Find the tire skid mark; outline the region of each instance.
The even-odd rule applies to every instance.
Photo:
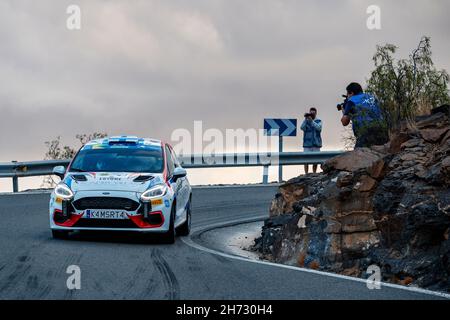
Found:
[[[42,299],[48,296],[48,295],[51,291],[52,288],[50,284],[46,278],[44,281],[40,281],[39,275],[37,274],[31,274],[31,271],[30,273],[26,278],[26,282],[25,287],[26,291],[30,292],[32,298]],[[29,269],[31,269],[31,265],[30,264]]]
[[[46,298],[51,291],[52,289],[51,285],[47,285],[43,287],[38,295],[38,299],[41,299]]]
[[[151,297],[154,293],[155,289],[158,285],[154,278],[155,268],[149,268],[148,262],[138,262],[136,266],[131,274],[131,279],[126,282],[121,293],[121,297],[124,299],[129,299],[131,295],[134,296],[138,299],[147,299]],[[131,257],[133,259],[138,259],[138,255]],[[150,257],[153,252],[151,249]],[[165,283],[162,285],[165,287]]]
[[[138,277],[146,272],[145,266],[142,264],[138,264],[134,270],[131,280],[126,283],[123,292],[123,296],[124,298],[128,297],[128,293],[132,292],[136,290],[137,277]]]
[[[11,265],[12,271],[7,276],[0,278],[0,293],[3,293],[7,291],[12,295],[14,292],[18,293],[17,297],[20,298],[23,291],[28,292],[31,298],[40,299],[47,297],[51,291],[52,287],[48,280],[48,276],[43,282],[40,277],[40,273],[36,271],[35,260],[35,256],[39,256],[38,252],[41,251],[35,243],[25,251],[16,257],[16,262]],[[5,273],[8,268],[5,268]]]
[[[64,294],[63,299],[64,300],[66,300],[73,299],[74,291],[77,291],[75,290],[71,290],[67,289]]]
[[[2,278],[2,284],[0,287],[0,293],[6,290],[13,286],[16,287],[16,284],[28,275],[32,267],[30,262],[30,258],[27,254],[20,256],[17,260],[18,262],[13,266],[13,271],[8,274],[4,280]]]
[[[143,295],[140,297],[141,299],[151,297],[154,292],[154,291],[157,286],[157,284],[153,278],[150,278],[146,285],[145,291]]]
[[[35,290],[37,289],[39,285],[38,283],[38,279],[37,275],[29,275],[27,279],[27,289],[31,290]]]
[[[70,265],[79,265],[82,257],[82,254],[78,253],[72,253],[68,255],[67,255],[65,259],[66,268]],[[64,271],[65,273],[65,270]]]
[[[201,270],[201,268],[199,264],[198,260],[195,259],[191,257],[187,257],[187,265],[190,272],[200,272]]]
[[[102,284],[100,284],[102,283],[98,281],[94,281],[94,289],[99,292],[104,292],[104,289]]]
[[[231,264],[234,262],[230,260],[232,259],[228,259],[221,256],[216,255],[212,255],[214,259],[215,259],[221,263],[224,264]]]
[[[179,292],[180,290],[178,281],[175,275],[166,261],[162,256],[160,249],[156,249],[152,252],[151,256],[153,264],[159,272],[163,278],[164,284],[167,291],[165,297],[170,300],[179,300]]]

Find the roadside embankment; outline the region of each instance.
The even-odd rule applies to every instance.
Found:
[[[271,204],[269,217],[264,224],[261,237],[256,240],[255,250],[271,261],[359,277],[367,277],[365,273],[370,264],[381,268],[382,281],[411,285],[450,292],[450,145],[449,106],[443,106],[433,110],[431,115],[418,117],[413,125],[405,125],[386,145],[357,149],[331,159],[323,165],[324,173],[299,176],[280,186]]]

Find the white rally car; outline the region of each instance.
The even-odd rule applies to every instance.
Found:
[[[84,145],[78,152],[67,168],[60,166],[54,168],[53,173],[61,177],[61,181],[52,192],[50,200],[50,226],[54,238],[66,238],[70,231],[79,230],[96,230],[154,232],[159,232],[166,242],[171,243],[175,242],[175,234],[188,235],[190,231],[191,217],[192,190],[186,175],[186,170],[182,168],[171,146],[158,140],[139,138],[130,135],[93,140]]]

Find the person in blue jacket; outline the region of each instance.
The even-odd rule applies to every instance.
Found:
[[[342,109],[343,115],[341,119],[342,126],[348,126],[351,120],[352,124],[352,127],[356,140],[355,148],[370,147],[373,145],[382,145],[388,142],[389,139],[385,123],[384,123],[381,110],[375,97],[364,92],[360,84],[353,82],[346,87],[347,99]]]
[[[311,106],[309,113],[306,113],[304,120],[301,126],[301,130],[304,132],[303,141],[303,148],[305,152],[320,152],[320,148],[322,147],[322,140],[321,136],[322,126],[322,121],[317,118],[317,109]],[[305,173],[308,174],[309,170],[309,166],[307,163],[305,166]],[[318,164],[313,164],[313,172],[316,173]]]

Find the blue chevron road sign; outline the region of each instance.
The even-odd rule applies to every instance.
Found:
[[[264,119],[264,129],[265,135],[272,136],[297,136],[297,119]]]
[[[264,119],[264,134],[267,136],[278,136],[279,146],[278,144],[279,149],[279,153],[283,152],[283,137],[288,136],[297,136],[297,119]],[[283,166],[279,165],[278,170],[278,174],[279,182],[282,182],[282,167]],[[267,180],[267,176],[268,172],[265,173],[266,177],[265,180]]]

